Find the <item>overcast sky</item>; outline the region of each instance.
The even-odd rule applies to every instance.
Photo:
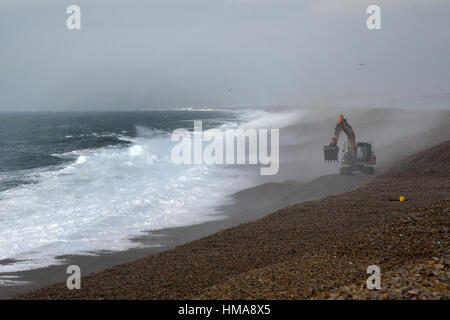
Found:
[[[149,107],[218,106],[275,106],[279,105],[312,106],[380,106],[414,104],[450,108],[450,0],[153,0],[0,0],[0,110],[62,110],[137,109]],[[69,31],[66,27],[66,8],[72,4],[81,6],[81,31]],[[372,4],[380,5],[382,30],[369,31],[366,26],[366,8]]]

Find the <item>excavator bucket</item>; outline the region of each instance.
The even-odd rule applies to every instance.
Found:
[[[325,161],[338,161],[339,146],[324,146],[324,155]]]

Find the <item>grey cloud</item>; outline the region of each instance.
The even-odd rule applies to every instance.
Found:
[[[0,5],[2,16],[0,20],[0,110],[70,110],[93,109],[133,109],[156,106],[228,106],[275,105],[324,106],[404,106],[450,108],[450,68],[449,64],[450,48],[450,2],[417,0],[376,1],[382,8],[382,30],[370,31],[365,27],[366,9],[374,1],[358,0],[333,1],[329,0],[257,0],[165,0],[143,1],[96,0],[48,1],[3,0]],[[82,31],[70,31],[65,28],[66,6],[77,3],[82,9]]]

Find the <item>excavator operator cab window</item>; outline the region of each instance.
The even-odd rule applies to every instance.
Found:
[[[357,161],[364,162],[370,161],[369,160],[370,156],[372,152],[372,147],[370,143],[358,143],[356,147],[356,155]]]
[[[356,157],[358,161],[363,161],[365,158],[366,148],[362,146],[358,146],[356,152]]]

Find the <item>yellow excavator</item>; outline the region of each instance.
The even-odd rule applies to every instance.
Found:
[[[353,172],[358,171],[369,174],[373,174],[374,170],[373,165],[376,165],[376,156],[374,152],[374,141],[366,142],[356,142],[355,133],[341,113],[338,117],[337,123],[335,129],[335,135],[332,137],[331,142],[328,146],[324,146],[324,153],[325,161],[338,161],[339,148],[337,144],[340,136],[341,131],[344,131],[348,139],[347,149],[344,153],[341,162],[340,175],[351,175]]]

